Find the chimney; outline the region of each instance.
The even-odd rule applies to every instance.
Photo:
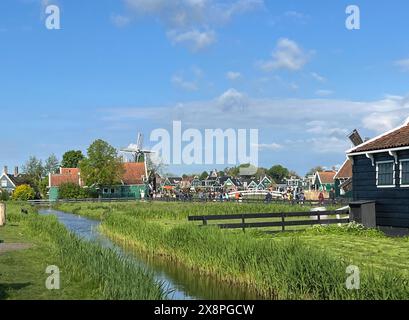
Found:
[[[19,168],[17,165],[14,169],[14,177],[18,177],[19,173]]]
[[[4,174],[8,174],[8,167],[6,166],[4,166],[3,171]]]

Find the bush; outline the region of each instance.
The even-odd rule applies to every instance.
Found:
[[[85,190],[79,186],[73,183],[65,183],[60,185],[59,190],[59,198],[62,199],[82,199],[87,197],[87,194]]]
[[[0,201],[8,201],[10,197],[8,191],[0,189]]]
[[[30,186],[26,184],[25,184],[17,187],[13,193],[12,198],[13,200],[17,200],[26,201],[35,199],[35,193],[34,189]]]

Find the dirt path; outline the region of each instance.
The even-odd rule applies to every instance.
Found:
[[[23,250],[28,249],[32,247],[32,244],[26,243],[0,243],[0,254],[1,254],[12,251]]]

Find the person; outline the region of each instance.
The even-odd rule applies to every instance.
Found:
[[[319,204],[322,205],[324,204],[324,196],[323,191],[320,191],[318,199],[319,200]]]
[[[240,199],[240,194],[237,192],[235,195],[235,199],[238,203]]]
[[[336,200],[335,197],[336,199],[335,189],[333,188],[331,188],[331,190],[329,194],[329,198],[330,198],[332,204],[335,204]]]
[[[305,195],[303,189],[301,189],[300,192],[299,196],[299,200],[300,204],[304,204],[305,199]]]

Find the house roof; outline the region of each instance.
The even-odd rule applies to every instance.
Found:
[[[125,163],[123,164],[124,168],[125,171],[121,180],[122,180],[123,184],[128,185],[132,185],[143,184],[143,178],[146,174],[145,169],[145,165],[143,162],[139,163],[135,163],[134,162],[130,163]]]
[[[0,178],[4,176],[6,176],[11,183],[16,187],[25,184],[29,184],[29,182],[28,178],[24,175],[19,174],[18,176],[14,176],[13,174],[9,174],[3,173],[4,174],[0,175]]]
[[[79,175],[80,171],[79,168],[60,168],[60,174],[63,175]]]
[[[342,166],[338,172],[335,176],[334,179],[340,179],[351,178],[353,174],[352,167],[352,161],[349,159],[347,159]]]
[[[317,174],[319,178],[321,183],[324,184],[330,184],[334,183],[334,178],[337,172],[335,171],[324,171],[322,172],[317,172]]]
[[[23,184],[27,184],[29,182],[26,176],[24,175],[19,175],[15,176],[12,174],[7,174],[8,177],[16,187]]]
[[[59,174],[53,174],[55,175],[50,175],[50,187],[58,187],[66,183],[72,183],[77,185],[81,185],[80,177],[78,175],[68,174],[63,174],[65,175]]]
[[[240,180],[236,178],[229,176],[222,176],[224,177],[220,177],[218,180],[221,185],[224,185],[229,179],[233,184],[235,186],[241,186],[242,184]]]
[[[405,124],[399,127],[385,133],[364,143],[353,149],[352,149],[347,153],[351,154],[372,151],[388,149],[403,147],[409,147],[409,123],[405,123]]]
[[[133,163],[123,163],[124,172],[121,180],[123,184],[128,185],[132,185],[143,184],[143,177],[146,174],[145,169],[145,163]],[[80,178],[80,169],[76,168],[60,168],[60,174],[54,174],[50,175],[50,182],[49,180],[50,187],[58,187],[62,184],[67,183],[73,183],[81,186],[82,182]]]
[[[49,186],[52,187],[58,187],[66,183],[72,183],[81,186],[80,171],[78,168],[60,168],[60,173],[58,174],[51,174],[49,178]]]

